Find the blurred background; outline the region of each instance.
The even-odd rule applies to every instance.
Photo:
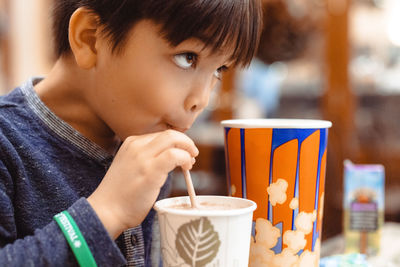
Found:
[[[264,28],[258,54],[247,70],[232,70],[224,76],[221,86],[215,90],[208,107],[188,134],[194,139],[200,150],[200,154],[193,172],[194,184],[199,194],[226,194],[225,169],[222,128],[218,125],[220,120],[233,118],[302,118],[331,120],[334,124],[329,133],[329,140],[323,234],[324,240],[342,232],[343,162],[346,158],[358,164],[384,164],[386,174],[385,220],[400,222],[400,122],[398,118],[400,114],[400,0],[264,0]],[[54,61],[51,39],[49,10],[51,0],[0,0],[0,93],[4,94],[30,77],[46,75]],[[184,180],[179,173],[174,173],[173,196],[186,194]]]

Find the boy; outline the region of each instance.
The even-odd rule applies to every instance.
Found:
[[[261,9],[258,0],[120,0],[55,0],[53,31],[58,59],[49,75],[45,79],[34,78],[0,99],[0,266],[76,266],[80,259],[77,250],[87,244],[89,249],[83,258],[87,260],[92,257],[99,266],[153,266],[151,253],[154,212],[152,207],[157,198],[166,196],[168,172],[178,166],[190,170],[199,151],[184,133],[207,104],[210,92],[228,67],[248,64],[254,53],[259,37]]]

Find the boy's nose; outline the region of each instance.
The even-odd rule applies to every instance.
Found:
[[[200,86],[196,86],[191,92],[188,96],[185,101],[185,110],[188,112],[194,113],[201,112],[208,104],[209,99],[212,87],[209,83]]]

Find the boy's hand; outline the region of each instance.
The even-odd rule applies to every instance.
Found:
[[[180,166],[184,169],[191,169],[195,161],[194,159],[198,154],[198,150],[192,140],[184,134],[173,130],[167,130],[162,132],[138,136],[132,136],[127,138],[121,146],[104,178],[98,187],[88,200],[108,231],[111,237],[116,238],[123,231],[129,228],[139,225],[144,219],[156,200],[162,186],[165,183],[168,173],[178,166]]]

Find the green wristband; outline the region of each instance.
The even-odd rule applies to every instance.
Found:
[[[98,267],[91,252],[83,236],[75,222],[72,217],[67,211],[64,211],[54,216],[54,220],[55,220],[61,229],[68,243],[78,262],[81,267]]]

